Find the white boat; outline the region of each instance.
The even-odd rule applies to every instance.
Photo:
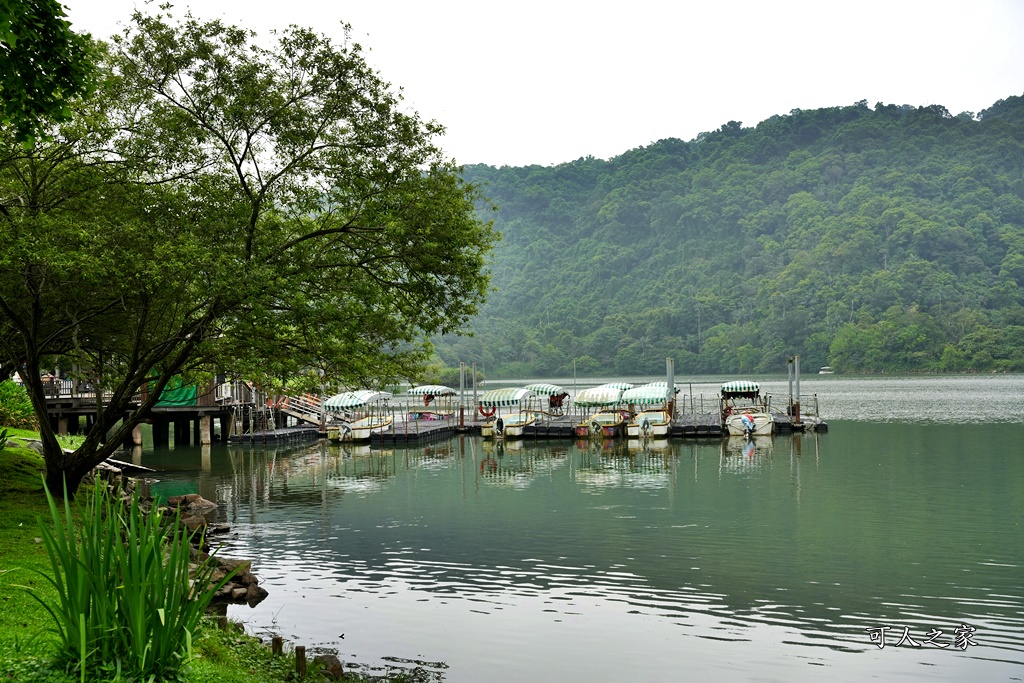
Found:
[[[390,431],[393,424],[393,417],[390,415],[378,415],[364,417],[349,424],[348,427],[351,433],[351,441],[365,441],[371,439],[373,434],[381,434]]]
[[[663,438],[667,437],[671,428],[672,417],[666,382],[662,381],[652,383],[624,391],[620,398],[621,402],[632,410],[637,406],[649,406],[636,411],[626,427],[627,436],[631,438]],[[673,395],[679,391],[678,387],[674,387]]]
[[[730,435],[743,436],[768,435],[772,434],[774,423],[770,409],[770,395],[761,395],[759,383],[746,381],[733,381],[722,384],[721,391],[720,406],[722,423]]]
[[[387,403],[393,396],[389,392],[370,390],[359,390],[340,393],[327,399],[324,403],[325,410],[331,414],[336,423],[328,425],[327,430],[328,440],[339,442],[369,440],[373,434],[388,432],[392,427],[394,421]]]
[[[525,427],[536,422],[536,417],[534,414],[525,412],[511,414],[503,418],[499,418],[495,421],[504,423],[498,427],[496,424],[496,432],[501,434],[506,439],[522,437]]]
[[[833,369],[829,366],[824,366],[822,367],[821,367],[818,374],[826,375],[827,374],[834,374],[834,373]]]
[[[522,401],[536,397],[536,393],[526,388],[501,388],[487,391],[479,398],[477,409],[481,416],[491,419],[481,427],[481,436],[486,439],[504,438],[504,439],[521,437],[526,426],[536,422],[536,412],[523,405]],[[513,409],[503,416],[501,412],[502,407]]]
[[[606,384],[582,390],[573,401],[575,405],[584,408],[599,408],[599,410],[582,419],[575,427],[577,437],[613,438],[624,434],[626,425],[630,417],[628,411],[616,408],[624,389],[621,383],[616,384]],[[624,388],[632,388],[631,384]]]
[[[669,432],[671,423],[668,411],[661,409],[644,410],[636,414],[634,418],[626,425],[627,435],[631,438],[666,438]]]

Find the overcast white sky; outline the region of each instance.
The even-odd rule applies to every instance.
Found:
[[[176,15],[188,8],[200,19],[220,19],[263,33],[295,23],[341,38],[341,22],[352,24],[354,39],[370,50],[368,60],[387,81],[404,89],[407,106],[448,127],[441,146],[458,162],[500,165],[557,164],[589,155],[605,159],[670,136],[688,141],[733,119],[749,127],[777,113],[857,102],[944,106],[952,112],[979,111],[1008,96],[1024,94],[1024,0],[862,0],[840,3],[827,0],[628,0],[618,3],[536,0],[497,3],[484,0],[204,0],[176,1]],[[144,2],[134,0],[64,0],[74,29],[107,38]]]

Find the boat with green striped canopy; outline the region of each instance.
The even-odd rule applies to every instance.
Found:
[[[675,386],[671,396],[669,396],[667,381],[658,381],[624,391],[620,400],[633,411],[633,416],[626,426],[626,434],[631,438],[665,438],[671,429],[672,411],[672,401],[679,388]]]
[[[761,393],[759,383],[750,381],[736,380],[722,384],[720,401],[721,419],[723,425],[731,436],[744,436],[748,437],[769,435],[773,432],[774,421],[771,415],[770,395]]]
[[[587,388],[578,393],[573,402],[577,406],[584,408],[598,408],[598,410],[579,422],[575,428],[577,437],[592,437],[611,438],[623,435],[630,415],[627,411],[619,407],[620,399],[625,388],[633,388],[629,383],[624,388],[622,383],[609,383],[593,387]]]
[[[338,424],[327,425],[327,437],[333,441],[365,441],[370,439],[372,434],[388,432],[392,427],[393,419],[388,402],[392,397],[391,392],[372,390],[358,390],[344,392],[330,397],[324,403],[324,408]]]
[[[422,401],[424,407],[420,408],[416,405],[417,401],[407,401],[409,420],[426,419],[445,419],[454,416],[455,412],[454,397],[459,394],[454,388],[442,385],[421,385],[408,389],[406,396],[413,396]]]
[[[485,418],[492,418],[481,427],[481,435],[485,438],[515,438],[522,437],[524,428],[536,422],[536,412],[522,403],[537,396],[531,389],[507,387],[486,391],[478,400],[477,411]],[[509,409],[502,414],[503,407]]]

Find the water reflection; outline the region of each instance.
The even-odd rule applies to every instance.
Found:
[[[161,485],[192,485],[221,505],[220,514],[235,532],[223,552],[252,559],[270,597],[256,609],[231,608],[256,631],[274,630],[309,646],[338,648],[343,659],[373,667],[395,666],[393,659],[445,661],[432,671],[448,681],[510,679],[580,680],[664,680],[667,672],[684,670],[694,677],[790,679],[823,675],[807,666],[828,667],[827,676],[844,680],[921,676],[944,679],[1005,677],[1024,661],[1024,598],[1021,587],[1024,464],[1004,448],[1020,435],[1016,426],[868,425],[838,422],[829,434],[700,441],[485,442],[467,436],[417,449],[317,445],[296,450],[243,448],[145,455],[143,465],[168,460]],[[905,627],[919,643],[932,628],[949,637],[963,622],[977,629],[978,646],[967,649],[895,646]],[[893,628],[891,645],[881,650],[869,640],[866,628]]]
[[[630,439],[626,440],[585,440],[577,442],[578,461],[575,470],[575,478],[585,491],[608,487],[619,487],[645,489],[656,489],[669,488],[673,482],[673,468],[675,461],[672,448],[667,439]]]

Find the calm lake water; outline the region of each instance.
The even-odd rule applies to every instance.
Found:
[[[270,597],[254,609],[233,606],[228,613],[257,634],[277,633],[309,648],[334,650],[349,667],[369,673],[418,668],[425,679],[449,681],[671,681],[719,679],[740,681],[1023,680],[1024,664],[1024,376],[849,379],[832,376],[805,380],[801,391],[818,393],[829,433],[776,436],[748,444],[741,439],[657,442],[528,441],[498,446],[467,436],[417,448],[330,447],[316,444],[293,450],[231,447],[142,452],[141,463],[161,469],[159,488],[167,492],[196,491],[220,504],[219,515],[233,527],[221,555],[250,558]],[[786,395],[786,379],[758,378],[777,395]],[[693,385],[710,396],[716,380]]]

